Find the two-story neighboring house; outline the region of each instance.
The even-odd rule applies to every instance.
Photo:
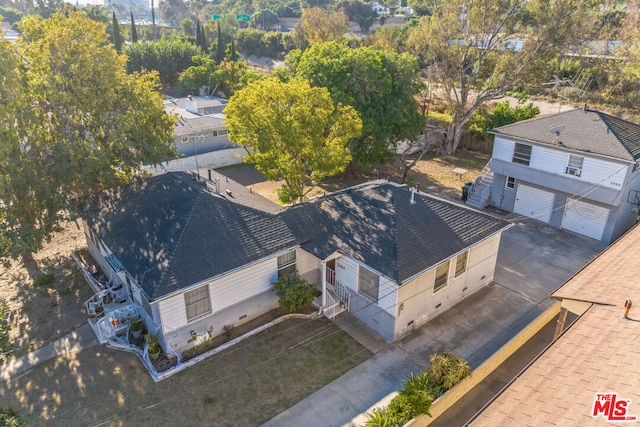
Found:
[[[472,187],[468,203],[483,208],[488,205],[528,217],[608,243],[617,238],[637,222],[640,199],[640,183],[638,166],[640,162],[640,125],[597,111],[586,107],[505,126],[490,131],[496,136],[490,165]]]

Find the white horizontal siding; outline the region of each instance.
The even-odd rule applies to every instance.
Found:
[[[567,152],[534,145],[532,148],[531,158],[529,167],[531,168],[548,172],[555,174],[564,174],[567,166],[569,155]]]
[[[487,258],[487,254],[492,255],[497,254],[499,247],[501,237],[501,233],[494,236],[471,248],[469,252],[468,265],[468,269],[472,268],[476,265],[482,262]]]
[[[502,160],[508,162],[512,161],[515,144],[513,141],[507,140],[496,136],[494,142],[492,157],[495,159]]]
[[[618,189],[618,190],[622,188],[629,165],[618,163],[616,163],[596,158],[584,157],[583,167],[580,179],[587,182],[600,185],[607,188]]]
[[[320,267],[320,262],[318,258],[308,252],[304,250],[299,248],[296,252],[296,267],[299,274],[303,277],[309,273],[317,271]]]
[[[277,257],[270,259],[235,272],[207,284],[210,290],[212,314],[222,310],[249,298],[272,289],[272,283],[277,280]],[[186,309],[183,292],[182,293],[158,302],[164,333],[178,329],[187,325]]]
[[[347,256],[342,256],[336,260],[336,279],[355,292],[358,292],[358,275],[360,263]],[[385,277],[380,276],[378,298],[378,305],[394,317],[396,313],[397,293],[397,284]]]
[[[358,288],[358,264],[352,259],[346,256],[342,256],[336,260],[336,280],[338,281],[355,292],[357,292]]]

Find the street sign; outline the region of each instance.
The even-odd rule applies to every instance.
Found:
[[[213,16],[212,14],[212,19],[215,21],[219,20],[221,17],[220,15],[214,14]]]
[[[246,14],[237,14],[236,17],[237,20],[242,21],[250,21],[251,17],[250,15]]]

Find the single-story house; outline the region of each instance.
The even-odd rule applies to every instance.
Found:
[[[638,221],[640,206],[640,125],[586,107],[503,126],[491,131],[495,136],[492,157],[488,166],[472,187],[468,204],[482,208],[490,205],[506,211],[537,219],[556,227],[566,229],[608,243],[620,236]]]
[[[636,424],[640,418],[640,360],[639,353],[640,317],[635,296],[640,292],[640,264],[636,261],[640,242],[640,227],[636,226],[615,242],[605,251],[551,295],[562,303],[556,330],[560,336],[540,354],[490,402],[477,414],[469,425],[474,426],[518,425],[609,425]],[[566,322],[568,312],[579,317],[572,323]],[[624,307],[628,301],[633,307]]]
[[[103,270],[129,290],[134,302],[144,308],[157,326],[165,344],[178,353],[192,345],[192,336],[210,330],[220,335],[228,325],[239,325],[273,309],[278,303],[272,284],[280,275],[296,270],[321,291],[320,309],[331,319],[343,310],[349,310],[390,342],[400,338],[490,282],[493,277],[501,234],[510,224],[493,216],[411,190],[403,185],[377,181],[334,193],[284,209],[214,173],[214,182],[197,181],[187,173],[169,173],[87,198],[80,208],[90,253]]]
[[[228,132],[225,126],[225,117],[223,111],[228,101],[222,98],[211,96],[190,96],[186,98],[169,98],[164,101],[165,109],[170,115],[176,115],[178,119],[174,131],[174,144],[179,156],[190,156],[235,147],[228,139]]]

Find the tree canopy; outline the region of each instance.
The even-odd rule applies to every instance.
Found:
[[[15,46],[0,38],[0,212],[0,259],[23,257],[27,259],[47,240],[72,201],[88,192],[115,185],[134,176],[142,170],[142,163],[153,163],[175,155],[172,145],[174,119],[165,113],[161,95],[156,92],[157,74],[127,74],[125,70],[126,57],[118,55],[110,43],[104,25],[91,20],[78,11],[66,14],[58,13],[47,19],[32,17],[22,21],[20,28],[22,33]]]
[[[285,183],[278,192],[281,203],[292,203],[303,198],[305,194],[325,177],[335,175],[345,170],[351,159],[346,141],[359,135],[363,125],[357,113],[351,106],[335,105],[326,88],[312,87],[305,80],[296,80],[286,83],[272,79],[252,83],[232,96],[225,110],[229,139],[246,148],[249,153],[244,161],[256,164],[256,169],[263,173],[268,180],[275,181],[283,179]]]
[[[354,107],[359,113],[363,123],[363,130],[361,136],[350,141],[350,149],[356,163],[362,166],[370,167],[388,162],[394,154],[397,141],[415,138],[424,129],[424,119],[419,111],[415,97],[419,89],[414,78],[418,68],[417,60],[409,54],[399,54],[390,50],[382,51],[367,47],[353,49],[345,45],[334,42],[312,45],[304,52],[294,51],[290,56],[287,65],[290,75],[307,80],[314,86],[326,87],[335,102]]]
[[[408,43],[412,50],[420,56],[429,76],[441,89],[439,94],[445,101],[452,116],[452,121],[446,132],[444,154],[453,154],[458,147],[464,126],[478,107],[487,101],[499,98],[518,85],[535,78],[534,72],[541,64],[558,53],[579,35],[578,29],[591,7],[590,3],[582,0],[560,0],[551,2],[544,0],[491,0],[480,2],[470,2],[462,0],[445,1],[432,11],[432,15],[423,17],[418,25],[411,30]]]

